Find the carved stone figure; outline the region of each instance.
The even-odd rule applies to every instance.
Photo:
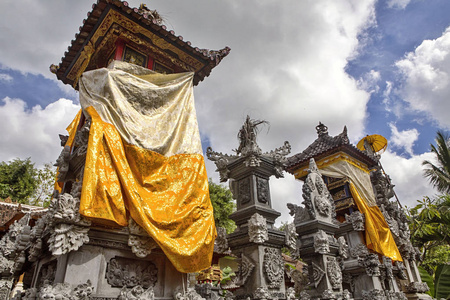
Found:
[[[362,293],[362,299],[365,300],[384,300],[385,298],[384,292],[382,290],[374,289],[373,290],[367,291],[363,290]]]
[[[328,278],[332,286],[333,290],[340,290],[342,285],[342,273],[336,258],[332,257],[327,257],[327,272]]]
[[[270,196],[269,189],[269,181],[263,178],[257,177],[257,198],[259,202],[264,203],[268,203],[269,201]]]
[[[258,213],[254,213],[248,222],[248,232],[250,240],[250,242],[261,244],[268,240],[268,232],[266,219]]]
[[[395,265],[397,268],[399,272],[398,275],[399,278],[405,280],[407,279],[406,268],[403,263],[404,262],[399,261],[395,261]]]
[[[49,247],[53,255],[61,255],[67,253],[71,251],[77,250],[85,243],[89,241],[88,233],[89,227],[78,226],[73,224],[59,223],[54,228],[48,241]]]
[[[322,294],[321,299],[334,299],[338,298],[336,296],[331,289],[329,289],[325,290]]]
[[[218,227],[216,228],[217,232],[217,235],[214,246],[214,251],[218,253],[223,253],[228,250],[228,245],[226,229],[222,227]]]
[[[155,285],[157,278],[158,271],[155,264],[149,261],[137,261],[128,259],[120,258],[112,258],[108,264],[106,272],[107,283],[114,287],[126,287],[130,288],[138,285],[146,289]]]
[[[326,186],[318,169],[314,159],[311,159],[309,164],[308,175],[303,186],[303,192],[304,204],[308,211],[312,219],[317,219],[318,215],[326,219],[331,222],[335,215],[335,208],[333,199]]]
[[[269,288],[279,288],[283,282],[284,270],[284,264],[281,256],[278,249],[272,248],[265,248],[264,251],[265,252],[264,257],[264,269],[267,280],[268,278],[268,283]]]
[[[193,288],[188,288],[187,292],[184,292],[182,287],[180,286],[174,290],[173,297],[174,300],[206,300],[200,296]]]
[[[349,247],[345,240],[344,236],[340,236],[337,240],[338,242],[338,246],[339,254],[343,259],[347,259],[349,256]]]
[[[54,285],[46,285],[41,288],[39,292],[39,300],[51,300],[56,299],[67,300],[71,300],[72,296],[71,297],[71,292],[72,292],[70,284],[64,283],[58,283]]]
[[[329,245],[329,241],[328,236],[323,230],[319,230],[317,234],[314,237],[314,248],[316,253],[325,254],[329,253],[330,252]]]
[[[259,147],[256,142],[256,138],[258,131],[257,126],[263,124],[268,124],[268,121],[255,120],[251,119],[248,115],[243,125],[238,134],[238,138],[240,143],[238,149],[236,149],[237,155],[241,155],[246,158],[245,163],[247,167],[254,167],[260,165],[260,161],[259,156],[263,153]]]
[[[291,223],[290,223],[285,226],[285,243],[289,250],[293,253],[297,252],[297,241],[298,233],[297,235],[295,224]]]
[[[286,291],[286,300],[293,300],[297,299],[295,297],[295,289],[293,287],[289,287]]]
[[[428,285],[424,282],[411,282],[405,287],[407,292],[412,293],[425,293],[425,292],[429,291],[429,289]]]
[[[125,286],[121,289],[120,293],[117,299],[120,300],[154,300],[155,298],[153,287],[148,287],[150,288],[146,289],[139,285],[138,285],[134,287],[130,289],[129,289]]]
[[[213,151],[211,147],[208,147],[206,153],[207,156],[209,160],[214,161],[217,168],[216,171],[219,172],[220,180],[220,182],[226,182],[229,178],[230,171],[228,168],[228,164],[230,159],[235,160],[233,159],[237,159],[233,156],[230,156],[222,153]]]
[[[310,294],[308,292],[304,291],[303,290],[300,294],[300,295],[299,299],[302,300],[310,300],[311,298]]]
[[[254,293],[254,299],[267,300],[272,299],[270,295],[269,290],[265,287],[260,287],[256,289]]]
[[[364,231],[365,229],[365,219],[364,214],[358,211],[355,211],[349,215],[345,214],[346,221],[351,223],[355,231]]]
[[[304,221],[310,220],[311,218],[309,213],[306,208],[299,206],[295,205],[297,204],[288,203],[287,206],[289,210],[289,214],[294,217],[294,224],[299,224]]]

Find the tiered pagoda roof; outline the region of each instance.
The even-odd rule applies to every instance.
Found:
[[[10,198],[6,198],[5,200],[0,200],[0,236],[4,235],[3,234],[15,220],[19,220],[21,218],[27,213],[31,213],[32,217],[38,218],[44,214],[48,209],[46,208],[23,204],[12,202]]]
[[[58,66],[53,65],[49,68],[56,74],[58,79],[77,88],[77,81],[83,72],[101,67],[107,66],[118,38],[128,41],[148,51],[158,60],[170,64],[169,68],[175,71],[182,72],[191,71],[195,72],[194,85],[196,85],[210,74],[211,70],[220,63],[223,58],[229,54],[230,48],[226,47],[219,51],[200,49],[192,46],[190,41],[184,41],[182,36],[177,36],[175,32],[166,28],[157,12],[147,9],[144,4],[139,8],[129,8],[127,1],[111,0],[99,0],[92,7],[81,27],[62,58]]]
[[[345,125],[343,132],[333,137],[328,134],[328,128],[323,124],[319,122],[319,124],[316,128],[318,134],[318,138],[302,152],[294,155],[288,158],[288,162],[285,168],[287,172],[294,174],[295,171],[308,165],[311,158],[313,158],[317,161],[332,154],[340,151],[346,153],[364,163],[369,167],[377,166],[377,161],[366,153],[351,145],[347,133],[347,129]]]

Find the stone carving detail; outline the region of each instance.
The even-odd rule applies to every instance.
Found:
[[[226,229],[222,227],[218,227],[216,228],[217,232],[217,236],[214,245],[214,251],[218,253],[223,253],[228,250],[228,245]]]
[[[358,211],[355,211],[349,215],[345,214],[346,221],[351,223],[355,231],[364,231],[365,229],[365,219],[364,214]]]
[[[366,272],[368,276],[381,276],[380,267],[380,263],[377,255],[369,252],[366,246],[362,244],[358,244],[357,246],[352,248],[351,251],[351,256],[357,258],[359,266],[365,267]]]
[[[213,151],[211,147],[208,147],[206,153],[208,159],[214,162],[217,168],[216,171],[219,172],[220,180],[220,182],[226,182],[229,178],[230,171],[228,168],[228,164],[230,160],[235,160],[236,158],[235,156],[231,156],[217,152]]]
[[[48,241],[49,247],[53,255],[61,255],[67,253],[71,251],[77,250],[85,243],[89,241],[88,233],[89,227],[76,226],[72,224],[60,223],[55,226]]]
[[[302,300],[310,300],[311,298],[310,294],[305,291],[301,291],[299,297],[300,295],[299,299]]]
[[[362,299],[365,300],[384,300],[385,298],[384,292],[382,290],[374,289],[370,291],[367,291],[363,290],[362,293]]]
[[[303,186],[303,192],[304,204],[308,211],[312,219],[316,219],[318,215],[323,218],[327,219],[331,222],[336,215],[335,210],[334,201],[325,184],[318,169],[314,159],[311,159],[309,166],[308,175]]]
[[[151,262],[147,261],[139,261],[121,258],[112,258],[108,264],[106,272],[107,283],[114,287],[126,287],[131,288],[139,285],[140,286],[146,289],[155,285],[157,278],[158,271],[155,264]]]
[[[257,197],[259,202],[264,203],[268,203],[269,201],[270,194],[269,191],[269,181],[263,178],[257,177]]]
[[[338,298],[336,296],[331,289],[326,289],[322,294],[321,299],[334,299]]]
[[[346,288],[344,291],[343,289],[342,298],[344,300],[350,300],[351,298],[351,294]]]
[[[265,287],[260,287],[256,289],[254,293],[254,299],[267,300],[272,299],[268,289]]]
[[[399,271],[398,276],[400,279],[405,280],[407,279],[406,268],[403,263],[404,262],[399,261],[395,261],[395,265]]]
[[[289,287],[286,291],[286,300],[294,300],[296,299],[295,294],[295,289],[293,287]]]
[[[424,282],[412,282],[405,286],[407,292],[412,293],[424,293],[428,291],[429,291],[429,289],[428,285]]]
[[[247,281],[251,274],[255,266],[255,264],[251,262],[249,258],[247,258],[242,252],[241,257],[241,261],[238,270],[238,276],[237,284],[240,286],[244,285]]]
[[[385,272],[385,276],[390,279],[392,279],[394,277],[393,274],[393,270],[392,259],[385,256],[383,256],[383,265]]]
[[[64,182],[66,179],[67,174],[69,170],[70,154],[70,146],[65,146],[62,150],[54,165],[54,166],[58,167],[58,172],[57,181],[60,182]]]
[[[53,199],[50,205],[48,213],[52,217],[50,220],[50,226],[54,227],[48,241],[50,250],[51,250],[53,255],[61,255],[79,249],[83,244],[88,242],[89,240],[88,234],[90,222],[79,214],[79,198],[74,198],[71,194],[66,193],[59,195],[58,199]]]
[[[289,250],[293,253],[297,252],[297,241],[298,233],[297,235],[295,224],[291,223],[285,226],[285,243]]]
[[[0,298],[1,300],[5,300],[9,299],[9,295],[11,291],[13,283],[13,280],[1,279],[0,280]]]
[[[349,256],[349,248],[348,244],[347,244],[344,236],[341,236],[337,239],[338,243],[338,248],[339,254],[343,259],[347,259]]]
[[[249,202],[251,198],[250,189],[250,183],[249,178],[245,178],[239,181],[239,196],[241,204],[245,204]]]
[[[53,299],[71,300],[72,296],[71,297],[71,292],[72,292],[70,284],[64,283],[58,283],[54,285],[46,285],[42,287],[39,291],[39,295],[38,299],[42,300]]]
[[[250,240],[250,242],[255,242],[253,243],[261,244],[268,240],[268,230],[266,220],[264,217],[257,213],[254,213],[248,222],[248,232]]]
[[[245,121],[238,133],[239,145],[238,149],[234,150],[237,155],[228,155],[213,151],[210,147],[207,148],[206,155],[210,160],[215,162],[218,171],[220,175],[220,181],[224,182],[229,179],[230,171],[228,168],[229,164],[240,158],[244,158],[244,163],[246,167],[259,167],[261,162],[261,157],[269,158],[272,161],[274,169],[273,168],[274,175],[278,178],[283,177],[283,170],[287,160],[286,156],[290,153],[291,148],[288,142],[285,142],[283,146],[267,153],[262,153],[262,152],[256,141],[256,137],[258,132],[258,125],[267,124],[267,121],[253,120],[248,115]]]
[[[41,276],[39,282],[39,287],[46,286],[44,285],[49,285],[53,284],[55,278],[56,270],[56,260],[54,261],[41,267]]]
[[[49,216],[46,214],[39,219],[34,226],[31,231],[31,238],[30,249],[28,250],[29,256],[28,254],[28,259],[31,263],[37,260],[42,251],[43,242],[42,239],[42,235],[46,225],[47,220]]]
[[[120,293],[117,299],[120,300],[154,300],[155,298],[153,287],[150,287],[146,289],[140,285],[137,285],[130,289],[129,289],[125,286],[121,289]]]
[[[328,236],[323,230],[319,230],[317,234],[314,237],[314,248],[316,253],[325,254],[329,253],[330,252],[329,245],[329,241]]]
[[[87,283],[83,284],[79,284],[79,285],[75,287],[74,291],[75,297],[75,299],[83,300],[87,300],[91,298],[91,294],[93,293],[94,289],[90,280],[88,280]]]
[[[333,290],[340,290],[342,285],[342,273],[336,258],[332,257],[327,257],[327,272],[328,278],[332,286]]]
[[[312,262],[312,282],[313,282],[316,289],[322,280],[325,274],[325,271],[318,265],[314,262]]]
[[[269,283],[269,288],[279,288],[283,282],[284,270],[284,264],[280,254],[277,249],[273,248],[265,248],[264,261],[264,271]]]
[[[205,300],[205,298],[203,298],[192,288],[188,288],[187,292],[184,292],[182,287],[180,286],[179,286],[174,290],[173,295],[173,299],[176,300]]]
[[[307,209],[303,207],[291,203],[287,203],[287,206],[289,210],[289,214],[294,217],[294,224],[299,224],[304,221],[310,220],[311,218],[309,213]]]
[[[147,256],[151,253],[153,249],[157,248],[157,244],[156,243],[152,238],[133,235],[129,235],[128,242],[128,244],[131,248],[133,253],[138,257],[143,258]]]

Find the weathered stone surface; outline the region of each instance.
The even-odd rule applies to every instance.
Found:
[[[284,263],[280,254],[280,251],[274,248],[264,248],[264,270],[266,277],[268,281],[268,288],[280,288],[283,282],[284,270]]]
[[[140,286],[146,289],[154,286],[157,280],[158,269],[157,269],[155,264],[149,261],[135,261],[130,259],[118,258],[112,258],[108,264],[106,275],[107,281],[111,286],[116,287],[126,287],[131,288],[136,286]]]
[[[257,213],[256,213],[249,219],[248,224],[248,234],[251,242],[259,244],[261,244],[268,240],[268,232],[266,219],[264,217]]]

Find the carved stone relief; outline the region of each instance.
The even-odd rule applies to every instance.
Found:
[[[346,241],[344,236],[341,236],[337,239],[338,243],[338,248],[339,254],[343,259],[347,259],[349,256],[349,247]]]
[[[294,217],[294,224],[299,224],[303,222],[311,219],[310,215],[307,209],[303,207],[296,205],[297,204],[288,203],[287,206],[289,210],[289,214]]]
[[[128,240],[128,244],[131,248],[133,253],[138,257],[140,258],[144,258],[149,255],[152,251],[153,249],[157,248],[157,244],[152,238],[148,237],[139,236],[133,235],[129,235]]]
[[[39,285],[37,286],[41,287],[47,285],[52,285],[54,281],[56,272],[56,260],[53,261],[41,267],[40,274]]]
[[[297,252],[297,240],[298,234],[297,234],[295,225],[296,224],[290,223],[285,226],[285,243],[289,250],[293,253]]]
[[[254,213],[248,222],[248,232],[250,240],[250,242],[255,242],[253,243],[261,244],[268,240],[268,231],[266,219],[258,213]]]
[[[269,183],[268,180],[263,178],[257,177],[257,197],[259,202],[264,203],[268,203],[270,199],[269,187]]]
[[[342,285],[342,273],[336,258],[332,257],[327,257],[327,275],[333,289],[334,290],[340,290]]]
[[[153,287],[150,287],[146,289],[140,285],[137,285],[130,289],[125,286],[121,289],[120,293],[117,299],[120,300],[154,300],[155,298]]]
[[[269,288],[279,288],[283,282],[284,274],[284,264],[281,256],[278,249],[272,248],[265,248],[264,251],[265,252],[264,257],[264,271],[269,283]]]
[[[272,299],[268,289],[265,287],[260,287],[256,289],[254,293],[254,299],[267,300]]]
[[[311,280],[315,287],[317,288],[320,283],[322,280],[325,274],[325,271],[318,265],[314,262],[312,262],[312,280]]]
[[[214,251],[218,253],[223,253],[228,250],[228,245],[226,229],[222,227],[216,227],[217,232],[217,236],[214,245]]]
[[[289,287],[286,291],[286,300],[295,300],[296,298],[295,293],[295,289],[293,287]]]
[[[363,290],[362,293],[362,299],[365,300],[384,300],[385,298],[384,292],[382,290],[374,289],[373,290],[367,291]]]
[[[250,178],[245,178],[239,181],[239,193],[238,193],[240,201],[241,204],[245,204],[249,202],[250,202],[251,197],[250,184]]]
[[[349,215],[345,214],[346,221],[351,223],[355,231],[364,231],[365,229],[365,219],[364,214],[358,211],[355,211]]]
[[[316,253],[325,254],[329,253],[330,252],[329,245],[329,241],[328,236],[323,230],[319,230],[317,234],[314,237],[314,248]]]
[[[139,285],[140,286],[146,289],[154,286],[157,281],[158,270],[155,264],[149,261],[140,261],[115,257],[117,258],[112,258],[108,264],[106,272],[107,283],[114,287],[126,287],[131,288]]]

